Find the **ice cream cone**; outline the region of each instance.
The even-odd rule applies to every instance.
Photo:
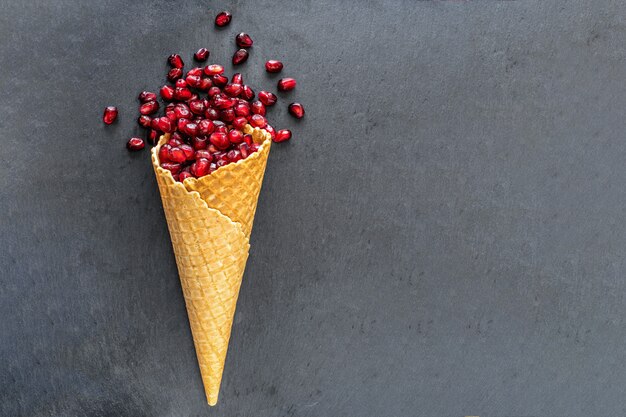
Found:
[[[208,403],[214,406],[217,401],[237,299],[248,255],[250,233],[271,143],[270,135],[266,131],[246,126],[246,133],[251,133],[255,142],[261,144],[260,149],[245,159],[222,167],[209,175],[198,179],[190,178],[181,183],[174,180],[170,172],[160,167],[158,155],[159,149],[168,139],[167,135],[162,136],[158,144],[152,150],[152,160],[162,200],[177,264],[202,378]]]

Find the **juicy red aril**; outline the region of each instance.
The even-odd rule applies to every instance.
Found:
[[[254,101],[251,105],[251,110],[253,114],[258,114],[262,116],[266,116],[266,110],[265,106],[261,101],[257,100],[258,101]]]
[[[220,133],[227,133],[228,131],[228,129],[226,125],[223,121],[217,120],[215,121],[214,122],[214,131]]]
[[[167,143],[160,147],[158,154],[161,165],[164,162],[168,162],[169,160],[169,151],[172,147]]]
[[[175,68],[183,68],[184,64],[182,58],[177,54],[173,54],[168,57],[168,61],[171,66]]]
[[[213,87],[210,87],[207,94],[211,98],[218,94],[220,94],[222,91],[219,87],[215,86],[211,86]]]
[[[277,101],[277,96],[274,94],[270,92],[265,91],[261,91],[257,94],[259,99],[265,106],[270,106],[274,105]]]
[[[148,134],[148,140],[152,145],[156,145],[156,144],[158,140],[158,133],[156,130],[152,129],[151,128]]]
[[[169,133],[173,131],[173,127],[172,123],[170,119],[166,117],[162,117],[154,119],[153,118],[153,122],[152,126],[154,129],[154,123],[156,120],[156,125],[157,129],[165,133]]]
[[[186,160],[186,156],[183,150],[177,147],[171,149],[169,153],[169,157],[170,161],[178,163],[182,163]]]
[[[252,47],[253,43],[253,41],[251,37],[247,34],[243,32],[240,32],[236,37],[236,43],[239,48],[248,48]]]
[[[213,144],[217,149],[224,150],[231,146],[226,133],[219,132],[215,132],[210,135],[209,139],[212,145]]]
[[[206,118],[211,120],[215,120],[219,119],[219,112],[215,109],[211,107],[212,108],[208,108],[205,112],[205,116]]]
[[[249,147],[247,143],[242,143],[240,144],[239,144],[238,148],[241,154],[242,158],[247,158],[249,154]]]
[[[211,88],[213,84],[211,79],[207,78],[202,78],[196,88],[197,88],[203,91],[207,91]]]
[[[180,182],[184,182],[185,179],[189,178],[193,178],[193,176],[190,172],[184,171],[179,174],[179,180]]]
[[[230,12],[226,11],[221,11],[223,12],[218,13],[215,19],[215,25],[219,27],[223,27],[229,24],[232,18],[232,14]]]
[[[247,60],[249,55],[247,50],[245,49],[238,49],[233,56],[232,60],[232,64],[234,65],[238,65],[243,63]]]
[[[289,91],[293,90],[296,86],[296,80],[292,78],[284,78],[279,80],[277,87],[279,91]]]
[[[194,150],[190,145],[186,144],[183,144],[178,147],[184,152],[187,161],[193,160],[194,158],[195,151]]]
[[[232,76],[231,83],[234,84],[238,84],[243,85],[243,77],[241,73],[236,73]]]
[[[264,129],[269,133],[270,133],[272,141],[275,138],[276,132],[273,126],[272,126],[268,124]]]
[[[224,122],[231,122],[234,120],[235,116],[234,110],[231,108],[220,111],[220,119]]]
[[[182,79],[177,79],[175,83],[175,87],[182,88],[183,88],[187,87],[187,83],[186,80]]]
[[[222,110],[233,107],[236,103],[236,100],[227,96],[222,94],[218,94],[212,98],[212,106]]]
[[[196,61],[203,62],[207,60],[209,56],[209,52],[208,49],[204,48],[200,48],[194,55],[194,58]]]
[[[240,96],[246,100],[250,100],[254,98],[255,94],[255,93],[252,89],[252,88],[247,85],[243,85],[243,90]]]
[[[157,99],[157,95],[155,93],[147,91],[142,91],[138,97],[139,101],[143,103],[151,101],[155,101]]]
[[[146,128],[150,127],[152,119],[148,116],[146,115],[142,115],[138,118],[138,122],[142,127]]]
[[[199,159],[202,158],[207,159],[210,163],[213,159],[213,157],[212,155],[208,150],[204,149],[200,149],[195,152],[194,157],[195,159]]]
[[[275,142],[281,142],[286,141],[290,139],[292,135],[291,131],[287,129],[281,129],[276,132],[276,137],[272,140]]]
[[[195,150],[199,150],[206,149],[208,140],[206,137],[202,136],[203,137],[199,136],[192,138],[192,143],[193,147]]]
[[[234,163],[242,159],[241,153],[237,150],[229,150],[226,155],[229,161]]]
[[[212,76],[212,82],[217,86],[225,86],[228,82],[228,77],[225,76],[221,74],[217,74]]]
[[[197,136],[198,131],[198,127],[197,123],[189,122],[181,129],[186,135],[193,137]]]
[[[233,127],[240,130],[244,130],[243,129],[247,123],[247,121],[246,117],[236,117],[232,122]]]
[[[154,101],[150,101],[152,102],[148,102],[141,105],[139,110],[142,115],[149,115],[154,113],[158,111],[159,107],[159,106],[158,102]]]
[[[209,134],[213,132],[215,127],[212,121],[207,119],[202,119],[197,123],[198,125],[198,131],[203,134],[205,135]]]
[[[205,105],[203,100],[201,100],[195,99],[197,100],[193,100],[189,101],[189,107],[192,113],[199,115],[203,115],[206,109]]]
[[[228,140],[233,144],[239,144],[243,142],[244,134],[240,130],[232,129],[228,132]]]
[[[174,109],[174,114],[175,112],[176,119],[187,119],[191,117],[191,112],[188,106],[183,103],[179,103]]]
[[[204,68],[204,73],[208,76],[222,74],[224,71],[224,67],[221,65],[216,64],[212,64],[207,66]]]
[[[299,103],[294,102],[289,105],[288,108],[289,113],[294,117],[298,119],[300,119],[304,116],[305,112],[303,106]]]
[[[174,96],[177,100],[184,101],[191,99],[192,95],[192,93],[189,89],[185,88],[177,87],[176,88],[174,92]]]
[[[234,108],[234,109],[236,116],[246,116],[250,115],[250,105],[246,102],[242,103],[238,103]]]
[[[179,131],[184,131],[185,127],[189,122],[190,124],[190,120],[186,118],[181,118],[177,120],[176,126]]]
[[[250,123],[253,127],[264,128],[267,124],[266,118],[259,114],[254,114],[250,117],[249,121]]]
[[[280,72],[283,68],[283,64],[281,61],[275,60],[268,60],[265,64],[266,71],[270,73],[276,73]]]
[[[161,86],[160,93],[161,97],[165,100],[168,101],[172,100],[174,97],[174,89],[170,86],[166,85],[162,87]]]
[[[145,143],[143,139],[141,138],[136,137],[132,137],[127,143],[127,148],[132,151],[138,151],[144,148],[145,147]]]
[[[253,139],[252,135],[248,134],[245,134],[244,137],[244,142],[249,146],[253,143]]]
[[[181,165],[177,163],[167,162],[161,163],[161,167],[169,171],[174,175],[178,174],[179,173],[181,169]]]
[[[113,106],[109,106],[105,108],[103,116],[103,121],[104,123],[109,125],[113,123],[116,119],[118,115],[118,111],[117,107]]]
[[[195,67],[193,68],[187,72],[187,76],[191,76],[189,75],[196,76],[202,76],[203,74],[203,69],[200,67]]]
[[[242,91],[242,85],[233,83],[234,84],[228,84],[224,87],[224,91],[228,96],[233,97],[237,97]]]
[[[197,75],[188,75],[185,79],[187,85],[191,87],[197,88],[200,87],[201,81],[201,76]]]
[[[174,81],[182,77],[183,73],[183,72],[182,68],[174,68],[170,69],[167,75],[168,80],[173,81]]]
[[[210,172],[210,163],[207,159],[201,158],[199,158],[196,162],[192,164],[190,168],[191,174],[192,174],[196,177],[199,178],[206,175]]]

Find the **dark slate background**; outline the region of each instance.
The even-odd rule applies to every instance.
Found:
[[[0,416],[362,416],[577,416],[626,414],[625,276],[626,152],[626,5],[622,0],[589,2],[497,1],[449,2],[387,1],[142,1],[0,0],[0,352]],[[256,90],[276,85],[261,69],[266,58],[280,58],[287,64],[283,75],[298,78],[298,90],[283,97],[270,118],[294,131],[294,140],[272,150],[252,236],[252,247],[241,292],[218,407],[206,405],[166,225],[147,152],[129,155],[123,143],[136,132],[137,92],[162,85],[167,54],[181,52],[187,62],[198,47],[209,47],[214,62],[230,62],[234,34],[244,29],[256,43],[243,73]],[[298,123],[286,115],[285,104],[296,99],[306,105],[307,117]],[[230,27],[217,32],[211,20],[224,7],[235,14]],[[106,127],[101,121],[103,107],[114,104],[121,110],[118,124]]]

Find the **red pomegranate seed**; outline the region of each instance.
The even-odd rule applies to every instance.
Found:
[[[231,108],[220,111],[220,119],[224,122],[228,123],[233,121],[235,117],[234,110]]]
[[[274,94],[270,92],[264,91],[259,91],[258,96],[259,100],[266,106],[270,106],[274,105],[277,101],[277,96]]]
[[[195,152],[191,145],[185,144],[183,144],[178,147],[184,152],[187,161],[193,160]]]
[[[215,95],[212,99],[211,106],[221,110],[227,109],[232,107],[237,103],[236,100],[227,96],[222,94]]]
[[[208,139],[206,137],[202,136],[199,136],[192,138],[192,144],[194,149],[197,150],[206,149],[208,143]]]
[[[222,133],[226,133],[228,132],[228,128],[227,127],[223,121],[216,120],[215,122],[214,120],[214,128],[215,126],[214,132]]]
[[[179,179],[177,179],[181,182],[185,182],[183,181],[188,178],[193,178],[193,176],[190,172],[184,171],[179,174]]]
[[[132,137],[127,143],[127,146],[128,150],[133,151],[138,151],[142,149],[144,149],[145,145],[144,139],[136,137]]]
[[[168,101],[172,100],[174,97],[174,89],[170,86],[166,85],[162,87],[161,86],[160,93],[161,97],[165,100]]]
[[[203,62],[207,60],[209,56],[210,52],[205,48],[201,48],[194,54],[194,58],[196,61]]]
[[[228,82],[228,77],[225,76],[221,74],[216,75],[212,76],[212,82],[217,86],[221,87],[225,86]]]
[[[229,150],[226,155],[228,160],[233,163],[238,161],[242,159],[241,154],[238,150]]]
[[[117,107],[113,106],[109,106],[105,108],[103,116],[103,122],[108,125],[112,124],[117,118],[118,114],[118,110]]]
[[[281,61],[275,60],[268,60],[265,64],[266,71],[270,73],[279,73],[283,68],[283,64]]]
[[[250,105],[246,102],[242,102],[244,103],[238,103],[234,108],[234,109],[236,116],[249,116],[250,114]]]
[[[279,91],[289,91],[293,90],[296,86],[296,80],[292,78],[282,78],[284,79],[280,79],[277,86]]]
[[[236,36],[236,43],[239,48],[248,48],[252,47],[253,43],[253,42],[252,38],[246,33],[242,32]]]
[[[168,61],[171,66],[175,68],[183,68],[184,64],[182,58],[177,54],[173,54],[168,57]]]
[[[249,147],[247,143],[240,143],[238,147],[239,150],[243,159],[247,158],[249,154]]]
[[[176,87],[175,91],[174,92],[174,98],[181,101],[185,101],[191,99],[193,94],[190,90],[186,88]]]
[[[243,85],[243,90],[241,94],[241,97],[246,100],[251,100],[255,97],[255,93],[252,89],[252,88],[247,85]]]
[[[250,117],[249,121],[250,123],[253,127],[264,128],[267,124],[266,118],[259,114],[254,114]]]
[[[228,140],[233,144],[239,144],[243,142],[244,138],[244,134],[240,130],[232,129],[228,132]]]
[[[180,130],[184,133],[189,136],[193,137],[197,136],[198,132],[198,127],[197,123],[189,122],[184,125],[184,127]]]
[[[205,111],[205,117],[210,120],[215,120],[219,119],[219,111],[211,107]]]
[[[206,109],[206,107],[203,100],[199,100],[197,99],[195,100],[190,100],[189,103],[189,107],[192,113],[199,115],[203,115]]]
[[[299,103],[293,102],[295,103],[291,103],[288,107],[288,110],[291,115],[296,118],[299,119],[303,118],[305,113],[303,106]]]
[[[195,152],[194,157],[195,159],[199,159],[202,158],[207,159],[210,163],[213,159],[213,157],[212,155],[208,150],[204,149],[200,149]]]
[[[155,93],[147,91],[142,91],[138,97],[139,101],[143,103],[151,101],[155,101],[157,99],[157,95]]]
[[[158,141],[159,136],[157,131],[151,128],[148,134],[148,140],[150,144],[155,145]]]
[[[187,76],[202,76],[203,74],[203,68],[201,67],[194,67],[187,72]]]
[[[192,113],[187,105],[183,103],[179,103],[174,109],[174,112],[176,116],[176,119],[188,119],[192,117]]]
[[[276,135],[276,131],[275,130],[272,126],[268,124],[264,129],[269,133],[270,133],[272,141],[274,139]]]
[[[169,171],[174,175],[178,174],[179,173],[181,169],[181,165],[177,163],[167,162],[163,162],[162,164],[161,162],[161,167]]]
[[[241,73],[236,73],[232,76],[231,83],[234,84],[238,84],[243,85],[243,77]]]
[[[287,129],[283,129],[281,130],[277,130],[275,138],[272,140],[277,143],[286,141],[290,139],[292,135],[291,131]]]
[[[197,88],[203,91],[207,91],[211,88],[213,84],[211,79],[209,78],[202,78],[200,81],[200,82],[196,88]]]
[[[183,72],[182,68],[174,68],[170,69],[167,75],[167,79],[171,81],[174,81],[182,77],[183,73]]]
[[[139,110],[142,115],[149,115],[154,113],[158,111],[159,107],[159,106],[158,102],[154,101],[150,101],[152,102],[148,102],[141,105]]]
[[[169,151],[171,148],[170,144],[165,143],[159,150],[158,156],[159,156],[160,163],[167,162],[169,161]]]
[[[232,64],[234,65],[238,65],[243,63],[247,61],[249,55],[247,50],[245,49],[238,49],[233,56],[232,60]]]
[[[205,135],[209,134],[213,132],[215,127],[212,121],[207,119],[202,119],[197,123],[199,132]]]
[[[224,86],[224,91],[228,96],[233,97],[237,97],[242,91],[242,85],[240,84],[226,84],[228,85]]]
[[[177,120],[176,127],[179,131],[184,131],[185,127],[189,122],[190,124],[190,119],[184,118],[182,118]]]
[[[232,122],[233,127],[240,130],[244,130],[243,129],[247,123],[247,121],[246,117],[236,117]]]
[[[187,87],[187,83],[186,80],[182,79],[179,79],[175,81],[175,87],[180,88],[185,88]]]
[[[256,143],[252,143],[250,146],[250,150],[251,154],[253,152],[259,151],[258,150],[260,147],[260,145]]]
[[[244,142],[249,146],[253,143],[253,139],[252,135],[248,134],[245,134],[244,137]]]
[[[266,108],[264,104],[261,101],[257,100],[258,101],[254,101],[251,105],[251,110],[253,114],[258,114],[262,116],[266,116]]]
[[[210,173],[210,164],[209,160],[202,158],[198,159],[196,162],[192,164],[190,170],[193,175],[198,178],[202,177]]]
[[[226,133],[219,132],[215,132],[210,135],[209,139],[212,145],[213,144],[217,149],[224,150],[231,146]]]
[[[142,127],[146,128],[150,127],[152,119],[148,116],[146,115],[142,115],[138,118],[138,122]]]
[[[178,147],[175,147],[171,149],[169,153],[169,157],[172,162],[181,163],[185,161],[186,160],[186,156],[184,151]]]
[[[159,117],[161,118],[157,118],[153,119],[153,124],[156,120],[156,125],[157,129],[165,133],[169,133],[173,131],[173,127],[172,123],[170,119],[166,117]],[[154,128],[154,124],[152,127]]]
[[[210,65],[209,65],[204,68],[204,72],[207,76],[216,75],[222,74],[224,72],[224,68],[222,65],[216,64],[212,64]]]
[[[226,11],[221,11],[223,12],[218,13],[215,19],[215,25],[219,27],[223,27],[229,24],[232,18],[232,14],[230,12]]]
[[[185,79],[187,85],[191,87],[196,88],[200,87],[201,81],[202,81],[201,76],[195,75],[188,75]]]
[[[215,86],[211,86],[213,87],[210,87],[207,93],[209,97],[210,98],[222,93],[222,91],[219,87]]]

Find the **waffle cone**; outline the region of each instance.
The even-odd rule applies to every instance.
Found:
[[[256,143],[263,144],[259,150],[244,160],[220,168],[211,174],[200,179],[190,178],[183,183],[175,181],[169,171],[159,167],[158,150],[168,139],[168,135],[162,136],[158,144],[152,150],[152,159],[172,242],[202,378],[208,403],[214,406],[217,401],[236,304],[249,251],[249,237],[271,143],[270,135],[266,131],[246,126],[247,133],[251,133]]]

